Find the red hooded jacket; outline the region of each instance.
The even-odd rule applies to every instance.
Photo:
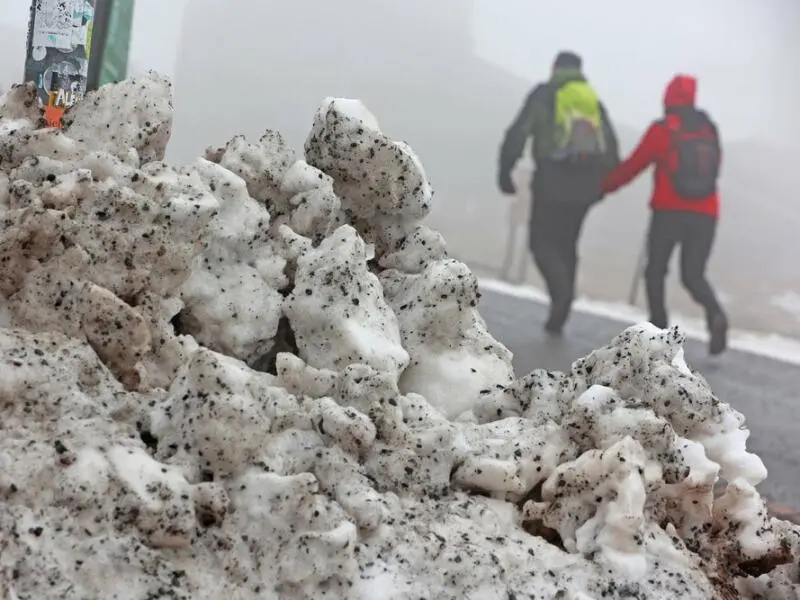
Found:
[[[664,167],[670,152],[670,132],[667,124],[670,119],[681,119],[676,114],[670,113],[668,109],[695,105],[697,82],[694,77],[679,74],[667,86],[664,97],[664,106],[667,113],[664,121],[659,121],[652,124],[632,154],[604,179],[603,188],[604,193],[611,193],[622,187],[631,181],[652,164],[655,164],[654,185],[650,206],[653,211],[687,211],[719,217],[719,194],[715,193],[704,199],[685,200],[677,194]]]

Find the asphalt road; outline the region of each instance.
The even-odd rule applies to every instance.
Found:
[[[800,401],[800,367],[751,354],[732,351],[716,359],[708,358],[704,344],[688,340],[686,346],[686,361],[706,377],[718,397],[744,414],[751,433],[749,449],[760,456],[768,468],[769,476],[758,488],[771,501],[800,507],[800,432],[798,428],[798,405]],[[481,313],[494,336],[514,352],[514,365],[518,374],[525,374],[536,368],[567,370],[573,361],[610,342],[628,323],[577,313],[571,318],[563,339],[554,341],[547,338],[541,330],[546,317],[546,307],[531,301],[484,290],[480,307]]]

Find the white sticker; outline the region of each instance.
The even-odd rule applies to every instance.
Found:
[[[92,3],[85,0],[73,0],[72,31],[72,40],[71,45],[73,49],[79,46],[86,46],[87,40],[89,33],[89,25],[93,18],[93,10]]]
[[[42,46],[34,46],[32,50],[32,57],[34,61],[42,61],[46,57],[47,49]]]
[[[33,45],[72,51],[73,17],[76,0],[35,0],[35,15],[33,33]]]

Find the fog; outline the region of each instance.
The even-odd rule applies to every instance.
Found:
[[[238,132],[257,139],[266,128],[280,129],[299,151],[317,105],[326,95],[361,97],[373,111],[388,134],[406,140],[419,153],[437,193],[432,223],[446,234],[452,252],[484,275],[494,275],[502,262],[509,233],[509,211],[513,203],[495,190],[497,152],[504,130],[532,86],[547,76],[552,58],[559,49],[572,49],[583,55],[586,74],[603,97],[627,153],[651,120],[660,118],[663,88],[674,72],[690,72],[699,78],[699,103],[718,120],[725,145],[722,218],[710,272],[737,327],[800,336],[800,274],[796,236],[800,228],[800,210],[792,174],[800,160],[800,118],[795,107],[800,93],[800,44],[795,33],[800,22],[800,2],[792,0],[674,0],[668,4],[625,0],[551,2],[528,0],[168,0],[138,0],[130,71],[154,68],[173,76],[176,87],[176,118],[170,160],[185,161]],[[646,225],[651,178],[644,174],[635,184],[601,204],[589,216],[581,245],[580,292],[595,299],[625,301]],[[29,0],[4,0],[0,18],[0,87],[17,78],[22,69]],[[700,314],[679,287],[672,270],[670,305],[686,315]],[[532,264],[528,270],[529,283],[541,285]],[[518,257],[528,257],[520,230]]]

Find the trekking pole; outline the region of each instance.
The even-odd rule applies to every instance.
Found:
[[[517,217],[517,223],[518,229],[522,228],[524,234],[529,234],[530,221],[529,212],[531,210],[532,200],[532,196],[523,194],[520,199],[520,211]],[[522,284],[525,282],[530,260],[530,256],[527,250],[529,244],[523,243],[523,247],[517,275],[517,283]],[[523,242],[525,241],[525,235],[523,235]]]
[[[531,171],[523,169],[515,173],[515,184],[517,191],[516,200],[510,205],[509,216],[509,230],[504,261],[503,260],[502,275],[504,281],[510,282],[510,272],[516,257],[518,232],[521,228],[525,231],[529,220],[527,216],[531,206],[531,196],[530,189]],[[523,283],[527,275],[528,263],[527,253],[523,252],[518,268],[515,283],[519,284]]]
[[[517,240],[518,232],[522,229],[524,233],[528,224],[528,220],[525,216],[526,210],[528,210],[530,205],[530,198],[521,193],[518,198],[511,206],[509,217],[509,229],[504,260],[502,270],[502,277],[504,281],[511,282],[510,276],[510,272],[514,264],[518,248]],[[528,263],[528,255],[523,250],[521,259],[518,265],[517,274],[514,283],[520,284],[524,282],[527,275]]]
[[[501,277],[503,281],[509,282],[509,275],[515,256],[515,251],[517,232],[517,222],[515,216],[515,212],[512,204],[509,211],[509,227],[507,237],[507,241],[503,263],[501,270]]]
[[[644,275],[644,271],[646,267],[647,255],[647,234],[645,237],[638,255],[629,296],[628,301],[631,306],[635,306],[638,299],[638,293],[641,281]]]
[[[521,284],[525,283],[527,276],[527,272],[529,265],[529,256],[527,252],[522,252],[522,258],[520,262],[518,274],[517,283]]]

